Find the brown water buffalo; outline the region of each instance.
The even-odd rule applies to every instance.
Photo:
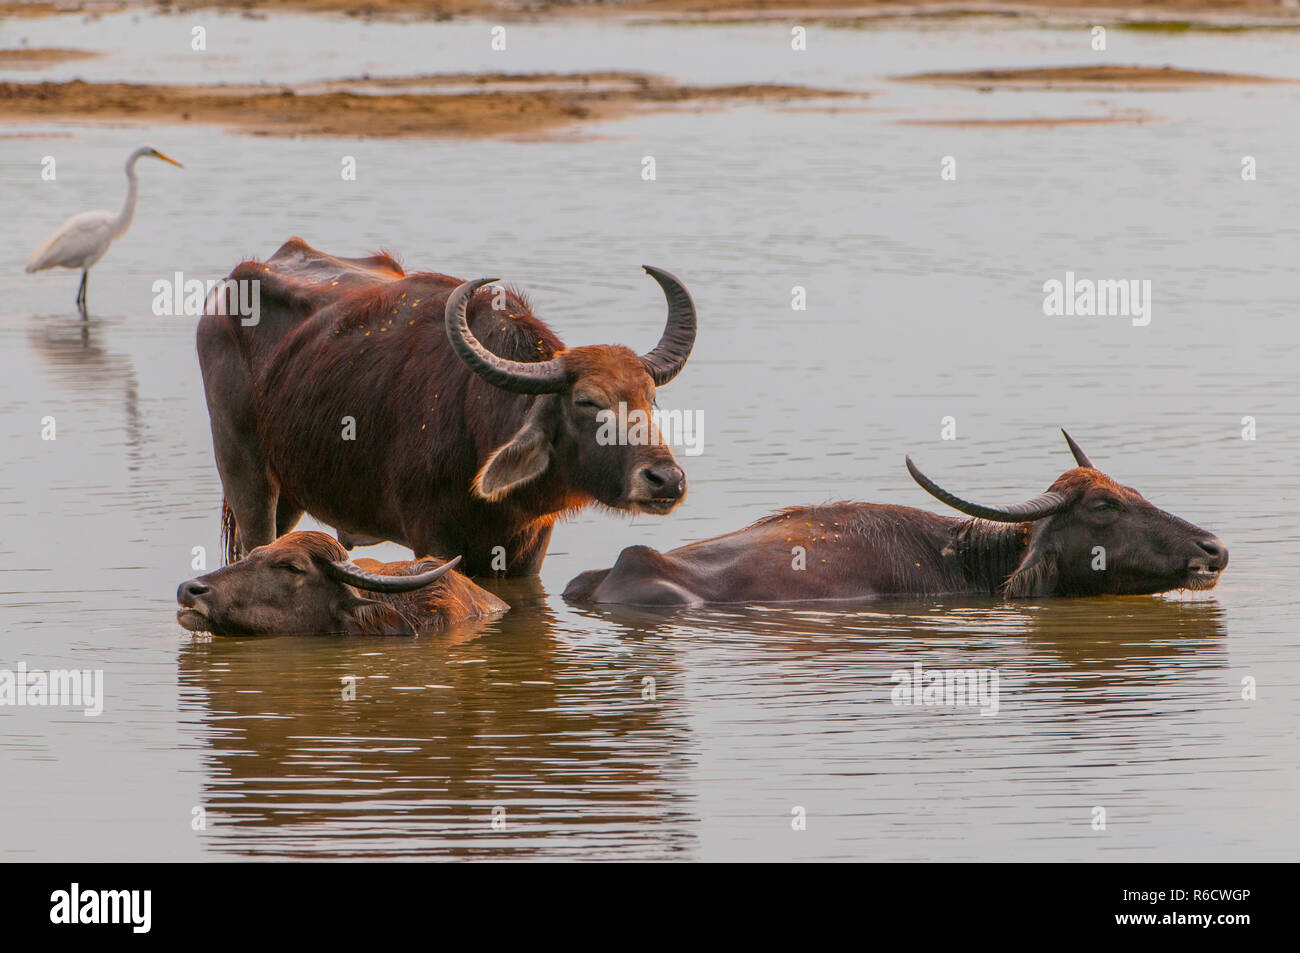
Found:
[[[668,299],[667,326],[658,345],[643,357],[622,346],[565,347],[517,292],[431,273],[407,274],[386,254],[366,259],[335,259],[293,238],[265,262],[244,261],[210,299],[197,331],[197,343],[225,503],[223,518],[228,561],[291,530],[305,511],[336,529],[345,542],[396,540],[420,555],[462,553],[467,574],[532,575],[541,567],[554,521],[594,503],[629,511],[662,514],[674,509],[686,492],[685,476],[663,441],[598,442],[599,414],[620,406],[649,415],[657,389],[681,371],[694,345],[697,315],[687,290],[669,273],[646,267]],[[241,317],[230,297],[255,280],[259,305],[255,317]]]
[[[464,620],[499,614],[510,607],[453,569],[457,562],[428,559],[381,564],[365,559],[366,566],[350,563],[345,549],[330,536],[317,532],[294,532],[252,551],[241,561],[179,585],[177,621],[188,630],[226,636],[293,634],[411,635],[440,631]]]
[[[698,605],[710,603],[772,603],[968,593],[1014,598],[1155,593],[1176,589],[1213,589],[1228,561],[1227,547],[1215,536],[1153,506],[1138,493],[1099,472],[1066,433],[1078,467],[1062,474],[1043,495],[1009,506],[985,506],[967,502],[940,488],[907,459],[908,471],[927,492],[972,518],[963,520],[902,506],[848,503],[785,509],[737,532],[694,543],[664,554],[643,546],[626,548],[611,569],[583,573],[570,582],[564,594],[570,601],[643,605]]]

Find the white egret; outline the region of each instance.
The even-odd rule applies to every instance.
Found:
[[[26,272],[31,273],[56,266],[82,269],[82,274],[77,297],[77,307],[84,312],[85,306],[88,270],[104,256],[110,244],[127,232],[134,215],[138,193],[138,183],[135,166],[140,157],[153,157],[183,168],[180,163],[149,146],[142,146],[131,154],[124,167],[129,189],[121,212],[116,215],[106,210],[87,211],[73,216],[63,223],[29,258],[26,265]]]

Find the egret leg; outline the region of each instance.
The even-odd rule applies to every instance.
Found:
[[[87,283],[88,273],[88,269],[83,269],[76,300],[80,310],[84,312],[85,308]]]

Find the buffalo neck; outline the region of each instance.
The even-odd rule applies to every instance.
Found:
[[[963,584],[967,591],[996,595],[1006,581],[1020,564],[1028,547],[1029,533],[1033,523],[999,523],[978,519],[957,521],[950,544],[957,558]]]

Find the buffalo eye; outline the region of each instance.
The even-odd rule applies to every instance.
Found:
[[[285,562],[273,564],[272,568],[282,570],[301,575],[307,573],[304,568],[294,563]]]
[[[597,412],[604,409],[603,405],[595,399],[588,397],[577,397],[575,400],[575,406],[586,411]]]
[[[1090,511],[1102,514],[1115,511],[1119,509],[1119,505],[1116,501],[1108,499],[1103,499],[1095,502],[1090,505]]]

